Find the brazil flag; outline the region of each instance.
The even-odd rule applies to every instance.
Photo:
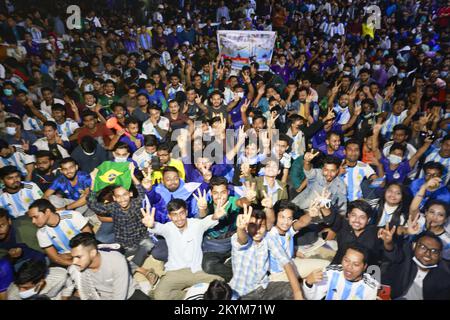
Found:
[[[129,170],[129,162],[120,162],[104,161],[101,165],[97,167],[99,171],[98,172],[94,184],[94,191],[97,192],[102,189],[109,185],[115,184],[120,185],[127,189],[131,186],[131,174]]]

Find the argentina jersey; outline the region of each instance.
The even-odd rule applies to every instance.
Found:
[[[382,136],[386,139],[390,139],[394,126],[403,122],[407,117],[407,110],[405,110],[399,115],[395,115],[391,113],[383,125],[381,131]]]
[[[294,255],[294,237],[296,233],[292,226],[283,237],[280,235],[277,228],[273,227],[269,232],[268,236],[280,246],[286,253],[291,259]],[[280,265],[273,255],[269,254],[269,260],[270,258],[269,264],[271,273],[279,273],[284,271],[283,266]]]
[[[363,197],[361,186],[362,182],[364,178],[368,178],[376,173],[371,167],[363,162],[358,161],[356,166],[352,167],[346,167],[346,173],[342,176],[343,180],[347,186],[347,197],[349,201],[357,200]]]
[[[67,137],[67,138],[72,135],[77,128],[79,128],[79,124],[69,118],[68,120],[61,124],[57,124],[57,130],[59,135],[63,137]]]
[[[78,211],[66,210],[59,213],[60,219],[58,225],[51,227],[47,225],[41,228],[37,232],[37,237],[40,247],[44,249],[53,246],[59,254],[70,252],[71,249],[69,245],[70,240],[75,236],[80,233],[82,229],[86,226],[88,222],[87,218],[83,217]]]
[[[23,151],[16,148],[16,151],[9,157],[8,158],[0,157],[0,162],[2,166],[7,166],[11,165],[17,167],[20,171],[22,176],[26,176],[28,174],[26,169],[26,165],[34,162],[34,156],[25,154]]]
[[[147,167],[148,162],[150,162],[152,158],[152,154],[149,154],[145,149],[145,147],[142,147],[139,149],[133,154],[132,159],[133,160],[138,164],[139,169],[143,169]]]
[[[0,206],[8,210],[10,216],[14,218],[20,217],[25,215],[31,203],[38,199],[42,198],[43,194],[39,187],[35,183],[31,182],[23,182],[22,187],[19,192],[13,194],[4,192],[0,195]]]
[[[315,284],[310,288],[304,282],[303,287],[307,300],[374,300],[376,299],[379,286],[379,282],[367,273],[363,274],[362,279],[358,281],[350,281],[345,279],[343,269],[341,265],[330,265],[325,270],[324,279],[320,282]]]

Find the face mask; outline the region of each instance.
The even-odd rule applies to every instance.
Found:
[[[115,158],[114,156],[115,162],[126,162],[128,158],[129,157],[119,157],[115,156]]]
[[[6,127],[6,132],[7,134],[12,136],[16,134],[16,128],[14,127]]]
[[[25,291],[20,291],[19,294],[20,298],[23,299],[27,299],[39,293],[38,292],[36,289],[36,287],[33,288],[29,289]]]
[[[343,74],[345,75],[349,75],[352,73],[349,71],[343,71]]]
[[[373,70],[379,70],[381,67],[381,65],[373,65]]]
[[[237,96],[242,99],[244,96],[244,92],[239,92],[238,91]]]
[[[6,96],[11,96],[13,93],[12,89],[4,89],[3,91]]]
[[[437,268],[435,267],[439,266],[437,264],[428,266],[423,265],[414,255],[413,260],[420,268],[427,269]]]
[[[440,75],[442,78],[446,78],[448,75],[448,71],[441,71]]]
[[[406,77],[406,74],[402,72],[400,73],[398,73],[399,80],[400,79],[402,79]]]
[[[94,151],[90,153],[85,151],[85,150],[82,149],[83,153],[88,156],[91,156],[95,154],[95,149]]]
[[[253,121],[252,117],[249,117],[248,120],[249,124],[252,125]]]
[[[402,162],[402,158],[396,155],[391,154],[390,156],[389,154],[389,159],[388,157],[390,163],[396,165]]]

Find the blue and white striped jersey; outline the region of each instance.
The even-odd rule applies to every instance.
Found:
[[[88,219],[83,216],[79,212],[71,210],[66,210],[59,213],[60,217],[60,220],[57,226],[51,227],[47,225],[39,229],[36,235],[41,248],[47,248],[53,245],[59,254],[65,253],[69,253],[71,249],[69,245],[70,240],[75,236],[80,233],[83,228],[87,225]]]
[[[361,188],[362,181],[366,178],[368,179],[371,176],[375,174],[375,172],[370,165],[360,161],[358,161],[355,167],[346,167],[346,173],[341,177],[345,183],[347,187],[347,197],[349,201],[351,201],[359,199],[363,196]]]
[[[320,283],[313,284],[311,288],[306,285],[306,282],[303,283],[303,289],[306,299],[311,300],[376,300],[378,290],[379,286],[379,282],[365,272],[361,280],[352,282],[345,279],[342,266],[340,265],[329,265],[324,272],[325,273],[324,278]]]
[[[0,195],[0,206],[8,210],[11,217],[16,218],[25,215],[31,203],[38,199],[42,198],[43,194],[39,187],[33,182],[23,182],[23,185],[19,192],[13,194],[3,191]]]
[[[404,110],[401,114],[397,116],[392,113],[389,116],[386,121],[385,121],[381,130],[381,133],[386,140],[390,139],[392,132],[393,134],[393,129],[395,125],[400,124],[407,118],[407,110]]]

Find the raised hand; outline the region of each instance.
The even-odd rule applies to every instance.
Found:
[[[375,134],[379,134],[379,133],[381,130],[383,126],[383,124],[380,124],[378,123],[374,125],[373,129],[373,133]]]
[[[308,285],[312,285],[318,283],[320,283],[324,278],[324,272],[321,270],[323,269],[316,269],[307,276],[305,280]]]
[[[263,200],[262,198],[261,204],[264,208],[271,209],[273,208],[273,203],[272,198],[268,196],[267,192],[264,190],[262,191],[263,195]]]
[[[331,90],[332,95],[336,95],[338,92],[340,88],[342,83],[340,83],[338,84],[332,88],[332,92]]]
[[[148,228],[153,228],[155,223],[155,215],[156,209],[153,207],[152,209],[147,201],[146,205],[146,209],[142,208],[140,209],[143,216],[142,223]]]
[[[247,229],[247,227],[251,217],[253,211],[253,207],[251,206],[247,206],[247,204],[244,204],[243,207],[243,213],[238,215],[237,218],[236,224],[237,228],[246,231]]]
[[[244,102],[241,106],[241,112],[245,112],[244,113],[247,111],[251,101],[247,99],[246,98]]]
[[[200,96],[197,94],[195,99],[195,103],[198,105],[202,103],[202,96]]]
[[[360,105],[358,106],[356,106],[354,110],[354,114],[357,116],[359,116],[361,114],[362,110],[362,106]]]
[[[250,166],[248,162],[245,162],[241,164],[241,177],[249,177],[251,175],[251,171]]]
[[[308,152],[306,152],[304,156],[304,161],[309,162],[311,162],[318,154],[319,156],[320,151],[318,151],[314,153]]]
[[[215,220],[219,220],[222,217],[226,215],[227,211],[226,210],[227,205],[228,207],[229,201],[226,201],[225,204],[222,198],[221,198],[215,209],[213,216],[214,221]]]
[[[425,182],[425,185],[427,189],[436,189],[440,184],[442,180],[440,177],[434,177],[429,180]]]
[[[144,177],[142,181],[141,180],[141,185],[147,190],[151,188],[152,184],[152,179],[151,177],[152,173],[152,169],[150,164],[147,168],[141,171]]]
[[[55,139],[57,144],[62,145],[63,143],[61,136],[60,137],[59,133],[56,133]]]
[[[394,236],[396,230],[396,226],[393,226],[391,230],[389,227],[389,223],[386,223],[385,228],[381,228],[378,232],[378,238],[382,239],[384,243],[389,244],[391,244],[393,240],[393,236]]]
[[[197,205],[200,210],[207,210],[207,205],[208,207],[206,196],[206,190],[203,190],[203,195],[200,189],[198,189],[197,194],[198,195],[193,194],[194,197],[197,201]]]
[[[265,90],[265,86],[264,84],[262,85],[258,88],[258,95],[262,96],[263,94],[264,96]]]
[[[257,193],[256,190],[256,182],[252,182],[246,181],[244,184],[245,188],[244,189],[244,197],[250,201],[251,202],[252,202],[257,199],[256,198]]]
[[[335,115],[333,109],[330,109],[325,117],[324,116],[323,122],[325,122],[334,118],[335,118]]]
[[[129,164],[129,167],[128,168],[132,175],[134,173],[135,167],[134,162],[131,161]]]
[[[310,203],[310,205],[307,211],[307,215],[312,218],[321,216],[320,211],[320,203],[318,199],[313,199]]]
[[[420,233],[421,229],[419,224],[418,221],[420,217],[420,214],[417,214],[414,219],[413,217],[412,219],[412,215],[409,215],[408,221],[407,224],[408,225],[407,229],[407,233],[410,235],[415,235]]]

